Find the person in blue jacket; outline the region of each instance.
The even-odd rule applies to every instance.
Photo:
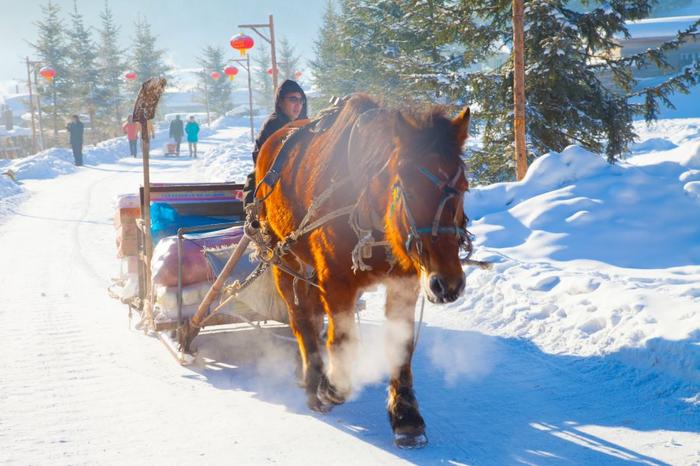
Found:
[[[187,139],[190,157],[197,157],[197,148],[198,136],[200,128],[199,124],[195,120],[195,116],[190,116],[189,120],[185,126],[185,132],[187,136]]]

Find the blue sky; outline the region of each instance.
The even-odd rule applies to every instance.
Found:
[[[221,45],[233,56],[234,51],[228,45],[229,38],[239,32],[238,24],[267,22],[268,14],[273,14],[278,38],[286,37],[304,58],[312,58],[312,48],[327,0],[130,0],[108,0],[117,23],[121,26],[121,45],[126,47],[133,32],[133,23],[138,14],[145,16],[158,38],[160,47],[166,49],[169,62],[183,68],[195,66],[197,56],[205,45]],[[47,4],[46,0],[0,0],[0,82],[25,77],[24,57],[34,52],[28,44],[35,39],[37,29],[33,23],[41,17],[41,5]],[[78,7],[88,25],[95,27],[100,26],[99,13],[104,7],[104,0],[77,0]],[[63,9],[65,20],[69,20],[68,12],[73,10],[73,0],[52,0]],[[251,32],[253,38],[259,39]]]

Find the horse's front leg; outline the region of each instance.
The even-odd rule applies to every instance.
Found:
[[[352,364],[355,359],[357,351],[357,333],[354,313],[358,290],[347,282],[341,282],[334,281],[321,284],[324,291],[321,295],[322,302],[328,319],[328,332],[326,345],[328,354],[328,361],[327,378],[322,380],[318,390],[318,396],[325,403],[339,404],[344,403],[351,393],[352,389],[351,377],[352,373]]]
[[[294,292],[293,277],[274,267],[273,272],[274,279],[281,296],[286,303],[288,309],[290,326],[296,338],[301,358],[303,374],[303,384],[307,397],[307,403],[310,409],[321,412],[327,412],[331,406],[323,403],[318,399],[317,391],[322,379],[325,379],[323,364],[319,348],[319,340],[320,326],[318,322],[322,322],[322,308],[318,296],[318,291],[312,287],[298,286],[297,291],[298,303],[296,302]]]
[[[395,438],[395,444],[402,448],[419,448],[427,445],[427,437],[425,433],[425,423],[419,411],[418,404],[413,389],[413,381],[411,363],[414,347],[414,312],[419,290],[419,283],[417,279],[406,279],[399,281],[393,281],[387,285],[385,312],[388,320],[387,327],[387,349],[390,353],[388,357],[391,365],[391,377],[388,392],[388,400],[387,409],[390,422]]]

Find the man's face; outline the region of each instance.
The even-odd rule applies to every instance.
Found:
[[[299,116],[302,110],[304,103],[304,98],[301,93],[297,92],[293,92],[286,95],[282,98],[281,107],[283,113],[291,120],[296,120]]]

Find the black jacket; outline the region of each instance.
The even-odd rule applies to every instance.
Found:
[[[283,112],[281,106],[282,99],[289,93],[298,92],[304,97],[304,101],[302,109],[298,119],[307,119],[307,105],[305,93],[295,81],[289,80],[285,80],[278,88],[275,101],[275,110],[264,123],[256,139],[254,149],[252,155],[254,166],[253,170],[247,177],[244,187],[244,202],[246,205],[254,200],[254,193],[256,185],[256,181],[255,166],[260,149],[270,136],[278,130],[290,122],[290,120]]]
[[[78,122],[72,121],[68,123],[66,128],[70,135],[70,145],[83,145],[83,139],[84,127],[83,123],[79,121]]]
[[[170,124],[169,129],[169,137],[176,139],[182,139],[184,135],[184,130],[183,121],[179,119],[173,119]]]

